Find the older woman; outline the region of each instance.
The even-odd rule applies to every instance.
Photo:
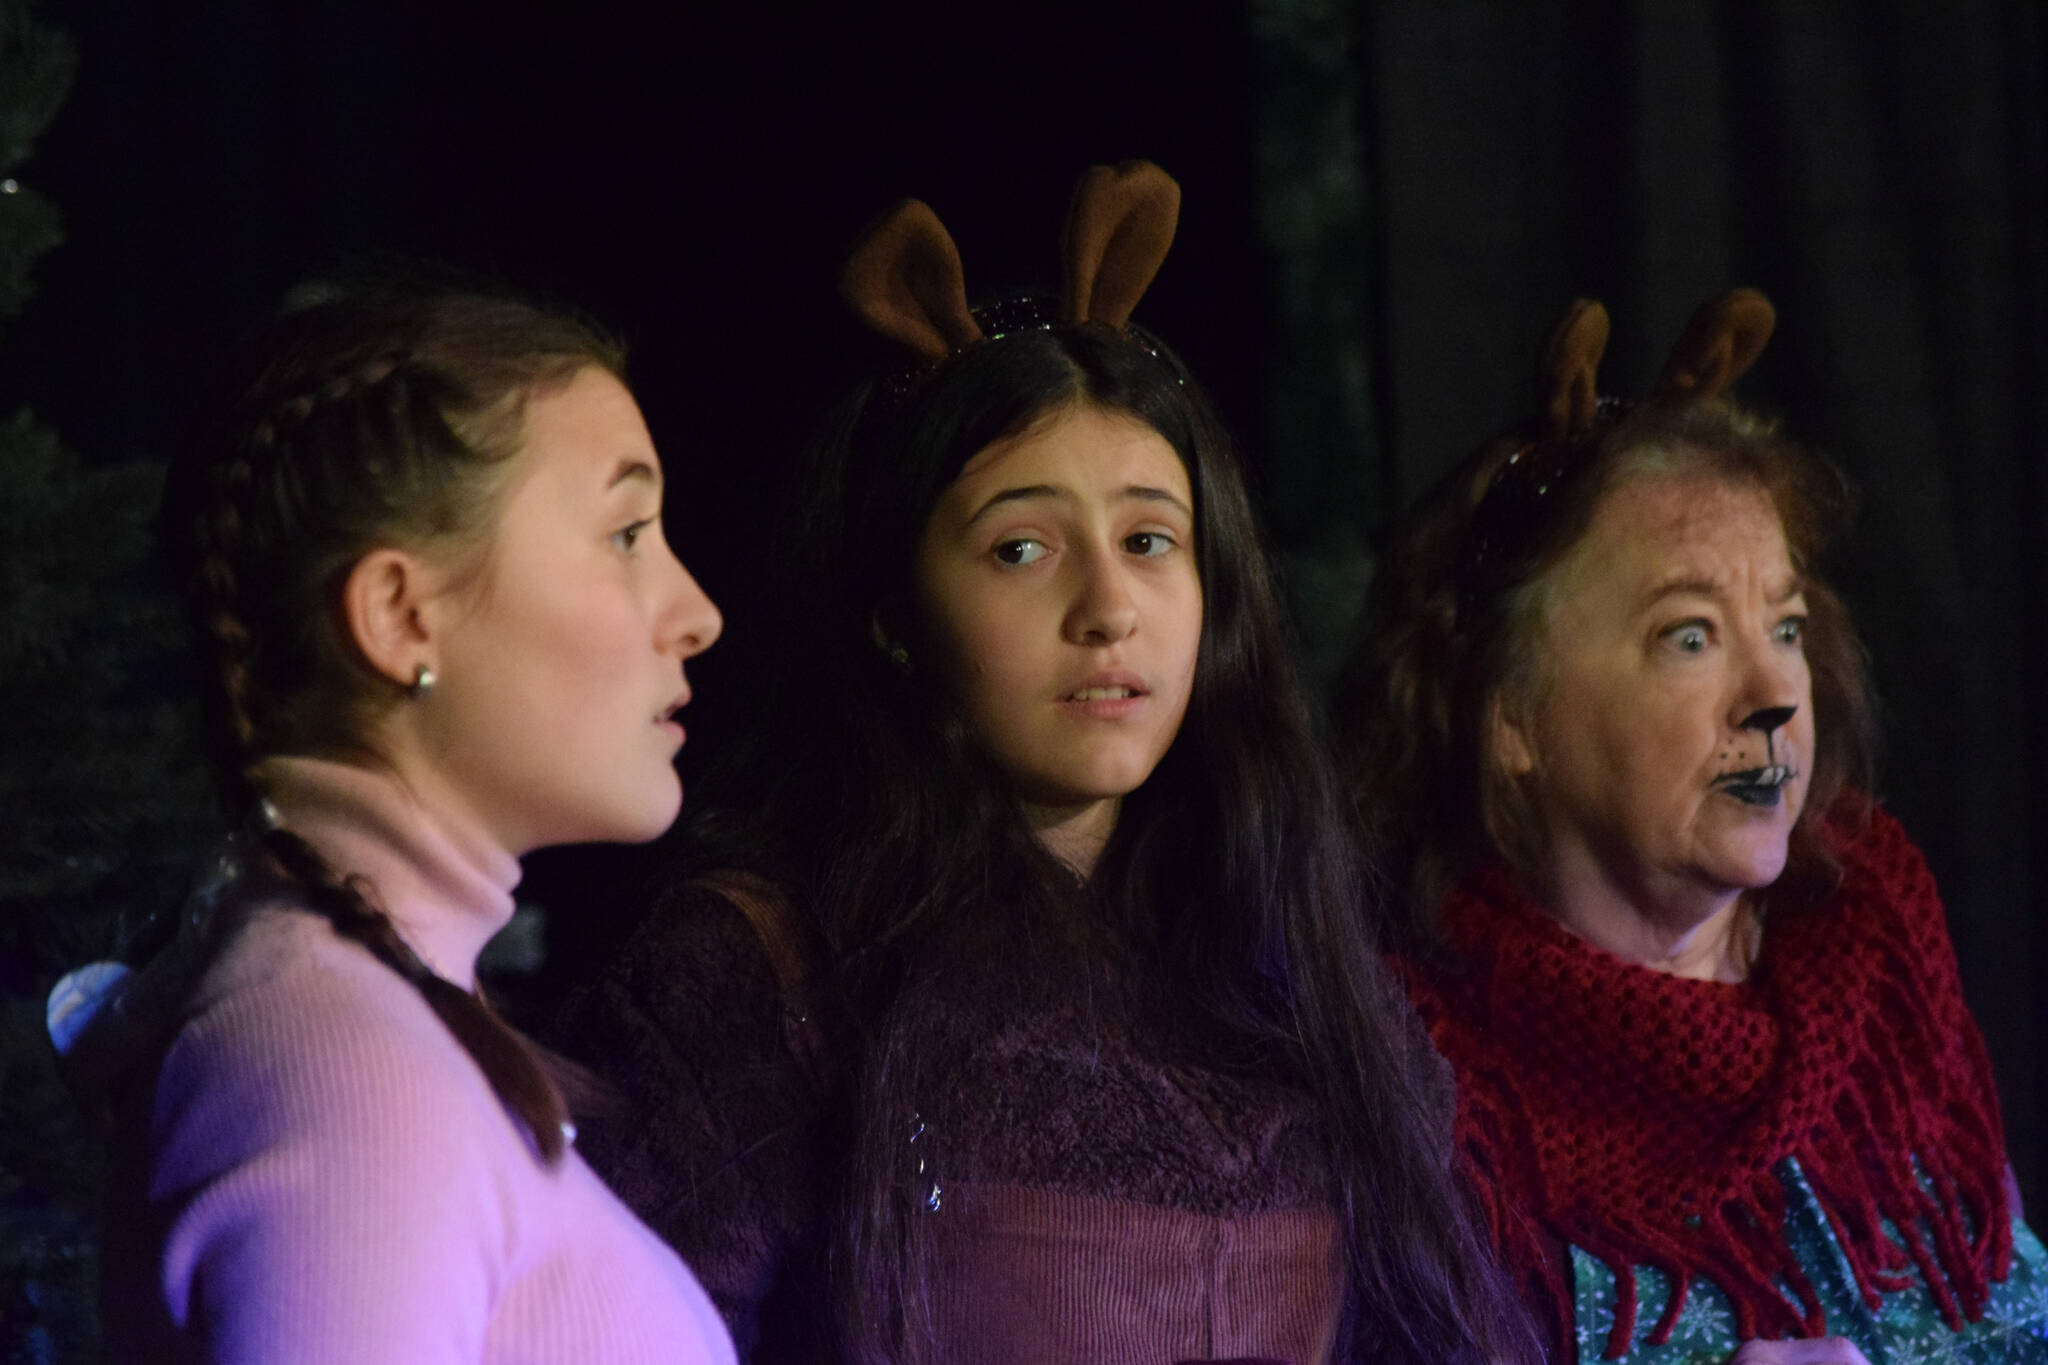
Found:
[[[1747,1340],[1749,1359],[2048,1359],[2048,1254],[2020,1219],[1985,1050],[1964,1006],[1938,896],[1917,849],[1863,793],[1868,720],[1858,645],[1840,603],[1813,572],[1825,535],[1843,514],[1843,487],[1825,466],[1719,395],[1759,352],[1773,324],[1768,301],[1742,290],[1696,316],[1651,400],[1633,405],[1593,397],[1608,321],[1597,304],[1577,304],[1550,342],[1538,421],[1472,457],[1399,533],[1368,608],[1365,641],[1340,701],[1347,772],[1370,837],[1404,876],[1411,990],[1460,1080],[1460,1152],[1486,1203],[1497,1245],[1568,1357],[1719,1361]]]

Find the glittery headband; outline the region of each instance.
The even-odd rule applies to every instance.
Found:
[[[1539,371],[1539,410],[1532,435],[1495,465],[1474,505],[1458,581],[1462,615],[1495,595],[1552,523],[1565,491],[1585,468],[1601,437],[1639,406],[1635,401],[1597,395],[1597,370],[1610,333],[1609,317],[1600,302],[1580,299],[1570,306],[1546,343]],[[1766,297],[1755,289],[1739,288],[1699,309],[1674,347],[1648,403],[1675,409],[1703,404],[1719,396],[1755,362],[1775,328],[1775,311]]]
[[[905,375],[928,373],[963,351],[1014,332],[1093,324],[1124,335],[1157,356],[1157,346],[1129,326],[1129,318],[1165,258],[1176,228],[1180,194],[1178,184],[1155,164],[1139,161],[1090,168],[1077,180],[1060,238],[1061,290],[1057,302],[1033,297],[1008,299],[979,311],[969,309],[962,260],[950,235],[927,204],[915,199],[901,201],[865,231],[854,247],[840,275],[840,295],[867,325],[910,350],[917,362]]]

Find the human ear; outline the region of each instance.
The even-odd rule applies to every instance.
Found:
[[[434,580],[425,561],[410,552],[384,546],[365,555],[350,569],[342,590],[343,614],[353,642],[371,668],[400,687],[412,687],[422,667],[434,670],[436,639],[427,607]]]
[[[1517,780],[1527,777],[1537,766],[1534,746],[1523,722],[1497,693],[1487,704],[1486,731],[1488,742],[1487,760],[1509,778]]]

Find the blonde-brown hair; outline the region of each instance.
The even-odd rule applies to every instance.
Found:
[[[580,321],[515,301],[471,295],[332,299],[285,314],[248,339],[234,358],[171,469],[166,489],[165,531],[204,660],[210,745],[231,815],[250,822],[261,803],[252,770],[269,755],[346,753],[363,749],[368,719],[403,694],[364,660],[340,613],[341,586],[363,554],[395,545],[474,561],[489,543],[513,459],[525,444],[527,402],[590,367],[621,373],[620,348]],[[545,1160],[561,1157],[567,1109],[552,1061],[503,1022],[482,1000],[431,972],[357,880],[338,878],[310,845],[287,829],[267,828],[244,876],[224,894],[213,916],[277,893],[319,912],[414,985],[529,1129]]]

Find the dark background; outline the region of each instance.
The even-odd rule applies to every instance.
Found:
[[[42,12],[79,40],[79,80],[23,178],[64,210],[68,242],[40,266],[41,293],[0,342],[0,412],[26,401],[89,461],[161,459],[219,351],[297,278],[362,253],[422,253],[560,291],[627,333],[640,396],[671,468],[674,543],[728,613],[728,641],[699,664],[690,753],[699,760],[727,734],[749,644],[777,626],[751,609],[793,453],[860,343],[830,293],[838,255],[863,222],[903,194],[928,199],[959,240],[973,290],[1052,280],[1054,229],[1082,166],[1144,155],[1185,188],[1180,237],[1140,316],[1183,352],[1247,444],[1318,677],[1341,651],[1378,531],[1453,459],[1527,408],[1535,348],[1572,296],[1604,298],[1616,324],[1602,388],[1641,393],[1694,306],[1738,283],[1762,287],[1780,306],[1779,334],[1740,391],[1846,467],[1865,503],[1832,568],[1867,637],[1885,710],[1880,792],[1925,846],[1946,893],[1966,984],[1999,1066],[2013,1159],[2034,1205],[2046,1200],[2048,991],[2044,667],[2043,438],[2048,435],[2048,240],[2044,10],[2036,0],[1565,3],[1561,0],[962,5],[947,11],[858,6],[824,17],[775,6],[121,0],[51,3]],[[558,954],[586,952],[627,910],[633,862],[543,860],[529,890],[550,907]]]

